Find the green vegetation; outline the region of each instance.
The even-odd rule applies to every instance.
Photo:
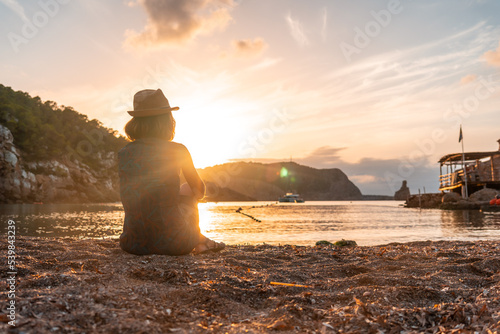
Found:
[[[341,247],[348,247],[357,246],[357,244],[356,242],[352,240],[348,240],[342,239],[343,240],[336,241],[333,245]]]
[[[32,97],[27,93],[13,90],[0,84],[0,123],[8,128],[14,136],[14,144],[20,149],[24,162],[69,159],[73,161],[78,160],[92,167],[98,166],[104,152],[116,152],[127,143],[126,139],[115,130],[104,127],[97,119],[89,120],[86,115],[80,114],[71,107],[59,106],[54,102],[50,101],[42,102],[39,97]]]
[[[315,245],[318,246],[332,246],[334,245],[330,242],[325,240],[319,240],[321,241],[317,241]]]
[[[328,246],[347,247],[352,247],[357,246],[357,243],[356,242],[352,240],[347,240],[343,239],[332,243],[331,242],[324,240],[318,241],[316,242],[316,246]]]

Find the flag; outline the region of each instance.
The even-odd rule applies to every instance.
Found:
[[[462,127],[461,125],[460,127],[459,140],[459,144],[461,142],[463,138]]]

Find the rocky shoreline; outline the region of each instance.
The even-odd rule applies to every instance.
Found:
[[[463,242],[430,241],[365,247],[338,247],[327,244],[313,247],[256,245],[233,245],[218,253],[175,257],[154,255],[134,256],[121,251],[116,239],[86,239],[20,237],[15,241],[17,261],[15,280],[16,327],[10,327],[7,309],[8,301],[6,291],[0,316],[0,329],[10,333],[91,333],[256,333],[268,332],[305,333],[497,333],[500,329],[500,243],[491,241]],[[1,256],[6,259],[8,246],[5,238],[0,242]],[[9,276],[4,269],[1,274],[4,283]]]
[[[500,205],[492,204],[491,206],[490,201],[500,194],[497,190],[486,188],[472,194],[466,199],[462,198],[459,194],[454,192],[444,193],[435,193],[416,195],[412,195],[408,197],[405,203],[405,206],[411,208],[434,208],[446,210],[472,210],[495,211],[500,210]]]

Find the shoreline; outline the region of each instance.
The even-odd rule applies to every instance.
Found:
[[[158,255],[137,256],[125,253],[119,248],[117,239],[93,239],[18,237],[15,242],[17,259],[16,292],[15,298],[17,327],[9,327],[5,314],[0,316],[0,328],[14,333],[29,332],[35,329],[39,333],[117,332],[124,333],[204,333],[208,331],[236,333],[286,332],[293,333],[400,332],[439,332],[500,330],[500,241],[427,241],[358,247],[245,245],[229,246],[219,253],[175,257]],[[7,237],[0,244],[2,257],[7,258]],[[2,305],[2,313],[7,313],[6,299]],[[3,270],[2,281],[8,279],[7,271]]]
[[[309,203],[328,202],[403,202],[399,204],[405,203],[405,200],[399,200],[383,198],[373,198],[369,197],[371,198],[353,199],[322,200],[309,200],[302,203],[279,203],[277,199],[275,200],[236,200],[214,201],[216,200],[207,201],[203,200],[198,202],[201,203],[217,204],[220,203],[257,203],[293,205],[301,205]],[[56,202],[22,202],[2,203],[1,205],[7,206],[10,205],[102,205],[115,204],[120,205],[123,203],[120,201],[108,202],[84,202],[58,201]]]

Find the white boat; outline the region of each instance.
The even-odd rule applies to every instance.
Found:
[[[301,198],[299,194],[288,193],[284,196],[279,198],[278,201],[282,203],[287,203],[285,202],[294,203],[303,203],[305,202],[303,198]]]

